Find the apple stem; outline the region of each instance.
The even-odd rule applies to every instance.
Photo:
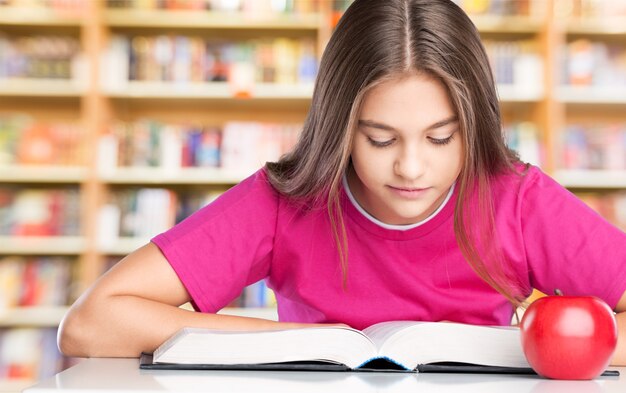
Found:
[[[561,290],[559,289],[555,289],[554,291],[555,295],[559,296],[563,296],[563,294]]]

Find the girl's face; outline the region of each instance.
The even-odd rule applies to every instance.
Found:
[[[361,206],[370,214],[384,223],[399,225],[415,223],[425,219],[437,209],[445,199],[450,188],[460,174],[463,160],[463,149],[458,120],[445,87],[441,82],[429,76],[419,74],[385,82],[373,88],[365,95],[352,148],[351,155],[354,171],[348,174],[350,189]]]

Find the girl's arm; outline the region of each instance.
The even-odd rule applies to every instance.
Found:
[[[622,296],[616,307],[615,311],[617,312],[616,317],[618,329],[618,342],[616,351],[611,362],[611,365],[616,366],[626,366],[626,291]]]
[[[159,345],[182,327],[202,327],[224,329],[256,330],[305,327],[311,324],[283,323],[261,319],[201,313],[185,310],[178,307],[190,300],[188,293],[171,266],[157,247],[153,243],[149,243],[126,257],[105,274],[87,291],[72,306],[59,327],[58,344],[64,355],[84,357],[138,357],[141,352],[151,352]]]

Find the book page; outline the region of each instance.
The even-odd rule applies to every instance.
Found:
[[[422,322],[410,321],[389,321],[387,322],[378,323],[367,328],[363,330],[363,333],[369,337],[376,346],[377,348],[381,348],[383,344],[399,331],[405,328],[413,326]]]
[[[242,331],[224,331],[194,328],[185,328],[161,345],[154,353],[154,362],[158,363],[227,365],[272,363],[302,361],[329,361],[343,364],[351,368],[355,368],[367,360],[376,356],[376,348],[370,339],[358,330],[340,327],[321,327],[315,328],[248,332]]]
[[[419,364],[423,364],[439,362],[454,362],[493,366],[516,367],[529,367],[522,350],[519,335],[519,329],[506,326],[502,327],[482,326],[454,323],[422,322],[391,322],[372,326],[365,331],[378,346],[380,355],[393,359],[408,368],[413,369]]]

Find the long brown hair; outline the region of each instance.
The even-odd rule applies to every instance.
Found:
[[[347,240],[340,202],[341,178],[350,165],[350,154],[354,132],[364,95],[374,86],[387,80],[416,72],[429,74],[438,79],[446,86],[458,116],[464,148],[464,163],[457,184],[459,188],[454,217],[454,231],[461,252],[477,274],[516,306],[520,304],[527,292],[506,262],[499,246],[495,229],[490,181],[493,176],[504,171],[513,171],[517,156],[506,146],[502,131],[499,104],[491,69],[477,30],[465,13],[450,0],[355,0],[340,20],[323,54],[309,112],[300,138],[294,150],[277,162],[267,164],[267,172],[272,185],[283,194],[313,206],[326,201],[344,273],[344,284],[347,271]]]

